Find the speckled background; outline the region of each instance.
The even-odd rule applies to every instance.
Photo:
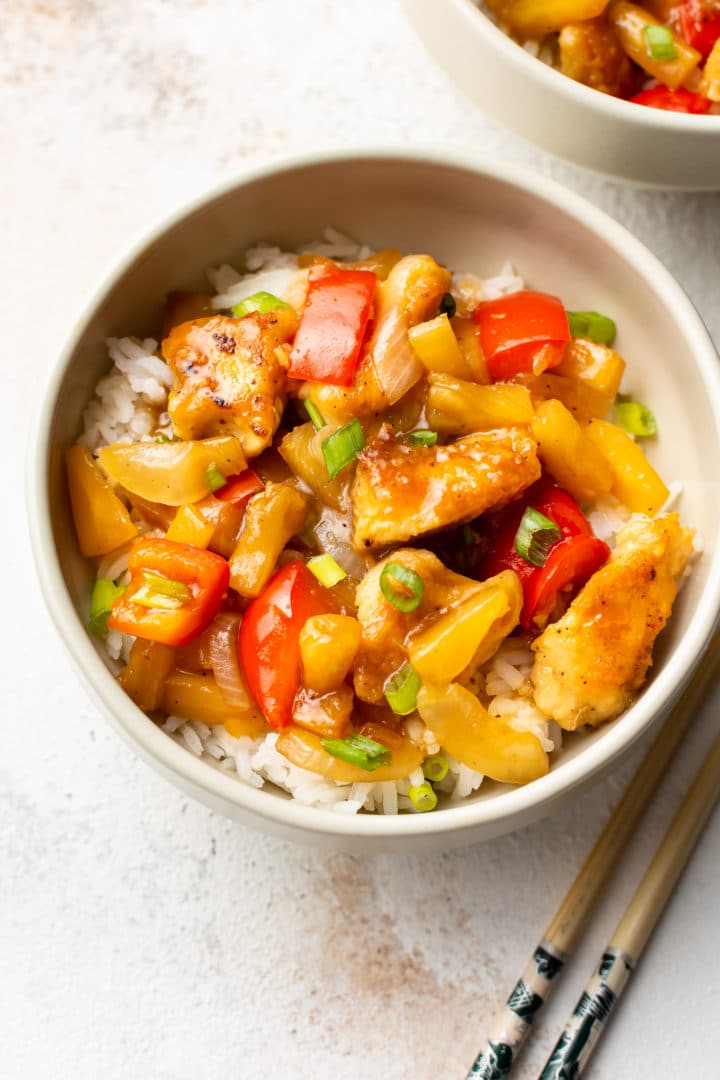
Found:
[[[350,1080],[366,1073],[396,1080],[463,1077],[496,1000],[504,995],[615,802],[634,764],[629,760],[615,777],[541,825],[482,846],[428,858],[328,856],[266,839],[192,804],[138,762],[113,736],[85,697],[46,615],[33,578],[22,514],[22,443],[39,388],[69,327],[100,274],[138,232],[195,193],[255,161],[312,145],[443,140],[481,149],[554,176],[602,206],[642,238],[682,281],[719,340],[720,196],[671,194],[626,188],[555,163],[493,125],[461,98],[425,55],[393,1],[273,0],[4,0],[0,8],[0,252],[2,262],[3,446],[3,751],[0,757],[0,1074],[42,1080],[223,1080],[228,1076]],[[720,875],[720,839],[715,822],[703,840],[590,1073],[597,1080],[718,1076],[720,971],[716,914]],[[533,1078],[709,742],[720,702],[717,694],[685,748],[598,915],[518,1076]]]

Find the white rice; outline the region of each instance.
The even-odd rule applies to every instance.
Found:
[[[172,373],[163,359],[156,355],[158,344],[154,339],[138,340],[134,338],[112,339],[107,340],[108,351],[113,364],[112,371],[97,384],[95,396],[84,412],[84,431],[80,441],[93,450],[109,443],[120,441],[139,441],[161,433],[172,434],[169,417],[166,411],[168,392],[172,384]]]
[[[161,724],[162,729],[189,752],[217,768],[235,773],[240,781],[260,789],[267,781],[286,791],[305,805],[327,807],[339,813],[415,811],[407,791],[424,780],[421,767],[402,781],[368,782],[341,785],[297,767],[277,752],[275,732],[256,739],[232,737],[223,727],[212,727],[185,717],[169,716]],[[96,395],[85,410],[82,442],[94,451],[109,442],[138,441],[172,433],[166,401],[173,380],[169,367],[158,354],[158,343],[152,339],[121,338],[107,340],[112,369],[97,385]],[[561,742],[560,729],[534,705],[529,679],[533,658],[525,639],[510,638],[471,682],[490,712],[518,730],[534,732],[548,753],[559,750]],[[262,288],[290,301],[300,275],[295,256],[262,243],[247,252],[245,274],[227,264],[207,271],[214,290],[213,309],[224,310]],[[453,276],[453,293],[471,311],[479,302],[523,289],[524,281],[507,262],[494,277],[483,279],[467,272]],[[450,766],[446,778],[434,786],[452,803],[468,797],[480,787],[485,777],[443,752]],[[322,237],[302,247],[330,258],[364,258],[370,251],[333,229],[326,229]],[[595,532],[609,542],[630,516],[614,498],[600,500],[590,516]],[[406,721],[407,735],[429,756],[442,750],[436,738],[420,719]],[[111,630],[105,641],[106,652],[116,668],[127,662],[134,639]],[[120,582],[127,579],[127,551],[113,553],[98,562],[98,575]]]
[[[505,262],[496,276],[483,279],[474,274],[463,272],[453,274],[452,291],[457,300],[469,311],[473,311],[480,302],[493,299],[519,291],[524,288],[524,280],[515,271],[511,262]]]

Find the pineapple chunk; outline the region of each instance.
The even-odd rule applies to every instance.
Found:
[[[538,738],[530,732],[519,732],[500,719],[490,715],[475,695],[457,683],[441,687],[423,686],[418,693],[418,710],[422,718],[442,747],[465,765],[501,782],[523,784],[545,775],[549,769],[548,757]]]
[[[445,374],[430,374],[427,398],[427,417],[430,427],[440,432],[451,434],[470,434],[488,429],[518,426],[528,426],[533,419],[534,411],[529,391],[525,387],[504,383],[480,385]]]
[[[532,432],[538,443],[538,455],[543,463],[559,484],[580,502],[589,502],[610,491],[613,481],[612,471],[604,456],[565,406],[559,401],[553,399],[539,403],[535,419],[532,425]]]
[[[300,633],[299,643],[301,655],[304,686],[318,694],[324,694],[341,686],[348,672],[360,645],[361,627],[357,619],[347,615],[328,614],[310,617],[305,623]]]
[[[417,325],[409,330],[410,343],[425,368],[430,372],[439,372],[465,379],[472,378],[472,372],[460,348],[447,314],[441,314],[435,318]]]
[[[166,538],[176,542],[189,544],[201,548],[207,548],[213,536],[216,527],[205,518],[195,506],[187,504],[179,508],[166,533]]]
[[[610,422],[602,420],[592,420],[585,430],[587,435],[605,459],[612,473],[612,493],[631,511],[653,515],[657,513],[668,498],[669,490],[661,478],[650,464],[640,446],[620,428]]]

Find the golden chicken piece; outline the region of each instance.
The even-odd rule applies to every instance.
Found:
[[[537,706],[568,731],[585,724],[597,725],[620,714],[643,683],[651,663],[654,643],[670,615],[677,590],[676,583],[691,555],[693,532],[682,527],[675,513],[653,519],[638,515],[618,534],[617,543],[609,561],[590,578],[561,619],[549,625],[532,645],[536,657],[531,674]]]
[[[425,370],[409,343],[408,329],[436,315],[442,298],[451,287],[452,275],[429,255],[416,254],[403,257],[393,266],[385,280],[377,283],[373,321],[374,329],[366,351],[361,357],[352,386],[344,387],[308,382],[300,390],[300,398],[310,398],[327,421],[343,421],[380,412],[397,401],[425,374]]]
[[[445,446],[426,447],[409,445],[396,438],[389,426],[384,425],[359,454],[356,474],[351,490],[353,517],[353,541],[358,550],[398,543],[439,528],[467,521],[486,511],[502,507],[538,479],[541,472],[536,443],[524,428],[508,428],[472,434]]]
[[[558,38],[561,71],[572,79],[607,94],[628,98],[636,91],[640,80],[633,65],[623,49],[614,28],[605,18],[601,17],[580,23],[572,23],[563,27]]]
[[[409,548],[397,550],[369,571],[358,586],[356,593],[357,616],[362,628],[361,642],[353,666],[355,692],[359,699],[371,703],[384,703],[383,689],[387,679],[405,663],[408,658],[404,643],[406,636],[430,615],[454,603],[464,595],[478,588],[478,582],[448,570],[437,556],[427,550]],[[406,613],[400,611],[386,600],[380,588],[380,577],[387,561],[397,562],[422,577],[424,588],[421,603],[415,611]]]
[[[286,308],[265,314],[253,313],[241,319],[220,315],[188,321],[176,326],[162,344],[162,353],[175,375],[174,387],[169,396],[169,410],[175,434],[183,440],[200,439],[216,435],[236,435],[240,441],[247,458],[254,457],[270,446],[284,407],[286,375],[277,355],[278,348],[289,341],[296,328],[297,316],[293,310]]]

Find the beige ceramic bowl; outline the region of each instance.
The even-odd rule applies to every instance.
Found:
[[[184,790],[217,810],[281,836],[354,851],[428,851],[481,839],[528,824],[577,794],[614,761],[667,709],[691,673],[711,633],[720,605],[720,557],[716,544],[720,521],[716,466],[720,457],[720,379],[717,355],[693,306],[664,268],[639,242],[597,209],[554,184],[518,170],[450,152],[366,151],[336,155],[318,155],[260,169],[201,199],[156,230],[129,253],[92,298],[49,379],[29,461],[29,500],[32,538],[40,579],[52,617],[95,701],[138,754]],[[618,345],[630,362],[633,389],[655,409],[661,434],[652,456],[667,478],[684,482],[683,515],[707,537],[707,548],[683,594],[659,648],[652,679],[635,705],[619,720],[590,735],[570,737],[549,775],[517,790],[488,783],[472,799],[426,815],[346,816],[297,804],[272,787],[256,791],[178,746],[132,703],[115,682],[85,628],[92,574],[79,554],[73,533],[63,475],[62,452],[78,435],[82,410],[109,364],[103,342],[108,335],[157,335],[164,294],[171,288],[202,286],[204,266],[238,259],[249,245],[261,238],[292,247],[316,235],[327,222],[375,247],[394,246],[407,251],[429,251],[449,265],[490,276],[509,257],[532,285],[562,296],[570,308],[611,312],[620,327]]]
[[[403,0],[406,14],[426,46],[463,91],[489,115],[543,149],[573,163],[624,180],[666,187],[702,190],[720,190],[720,116],[688,116],[640,106],[601,93],[576,82],[538,60],[514,42],[479,10],[474,0]]]

